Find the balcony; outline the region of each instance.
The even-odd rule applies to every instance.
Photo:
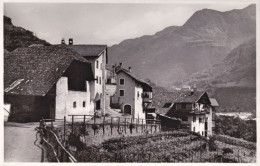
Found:
[[[148,103],[152,102],[152,92],[143,92],[142,95],[143,101],[144,103]]]

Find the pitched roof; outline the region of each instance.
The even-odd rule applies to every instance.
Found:
[[[219,105],[216,99],[214,98],[210,98],[211,106],[216,107],[220,106]]]
[[[158,112],[156,113],[165,114],[169,111],[170,108],[164,108],[164,105],[167,103],[174,103],[174,102],[179,94],[180,94],[180,91],[175,91],[173,92],[154,92],[153,95],[153,104],[152,102],[153,107],[155,107],[157,111]]]
[[[190,91],[185,91],[183,92],[178,96],[174,102],[177,103],[193,103],[198,101],[202,96],[202,95],[206,93],[205,91],[194,91],[192,95]]]
[[[66,70],[70,66],[72,62],[77,61],[81,62],[88,65],[88,69],[92,72],[91,65],[86,59],[82,57],[74,51],[65,46],[59,45],[54,46],[40,46],[19,48],[9,53],[5,54],[4,59],[4,82],[5,94],[27,95],[42,96],[46,95],[46,94],[58,80]],[[89,79],[92,79],[93,75],[89,75]]]
[[[98,57],[100,56],[100,52],[101,53],[108,47],[105,45],[67,45],[82,56],[87,57]]]
[[[134,74],[129,72],[129,71],[123,68],[120,69],[116,72],[117,74],[121,72],[122,72],[126,74],[132,78],[137,82],[139,83],[146,88],[147,88],[151,91],[152,91],[152,87],[145,81],[140,78]]]

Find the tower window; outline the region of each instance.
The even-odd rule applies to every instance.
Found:
[[[99,66],[99,61],[96,61],[96,67],[98,70]]]
[[[76,101],[74,101],[73,104],[73,108],[76,108]]]
[[[86,107],[86,103],[87,102],[83,101],[83,107]]]

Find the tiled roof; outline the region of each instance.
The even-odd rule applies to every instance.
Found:
[[[193,103],[198,101],[204,93],[207,93],[204,91],[197,91],[197,90],[193,92],[193,93],[192,95],[190,91],[188,91],[182,92],[176,99],[174,102],[175,103]]]
[[[100,53],[104,51],[107,47],[106,45],[69,45],[67,46],[71,48],[82,56],[87,57],[96,57],[100,56]]]
[[[173,103],[176,99],[177,97],[180,93],[180,91],[175,91],[173,92],[154,92],[153,95],[153,107],[155,107],[158,113],[162,114],[166,114],[169,110],[171,108],[163,108],[166,103]]]
[[[116,72],[117,74],[121,72],[123,72],[132,78],[137,82],[141,84],[141,85],[146,87],[147,88],[151,91],[152,91],[152,87],[145,81],[140,78],[132,73],[131,73],[127,70],[123,68],[120,69]]]
[[[216,99],[212,98],[210,98],[211,106],[216,107],[220,106],[219,105]]]
[[[28,95],[40,96],[44,96],[49,91],[62,75],[70,65],[74,61],[79,61],[87,64],[89,69],[92,72],[91,66],[89,62],[74,51],[65,46],[59,45],[54,46],[46,46],[19,48],[9,53],[5,54],[4,59],[4,82],[5,94]],[[92,79],[93,75],[89,75],[90,79]]]

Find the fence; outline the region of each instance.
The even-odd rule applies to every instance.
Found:
[[[41,142],[46,144],[47,156],[47,157],[49,161],[62,162],[77,162],[77,161],[64,146],[65,146],[65,140],[63,140],[63,144],[61,143],[62,139],[61,141],[56,134],[52,131],[53,127],[53,122],[59,120],[63,120],[61,119],[42,119],[40,122],[40,126],[41,140],[42,140]],[[51,124],[51,126],[49,130],[48,127],[46,124],[46,122],[50,122]]]

